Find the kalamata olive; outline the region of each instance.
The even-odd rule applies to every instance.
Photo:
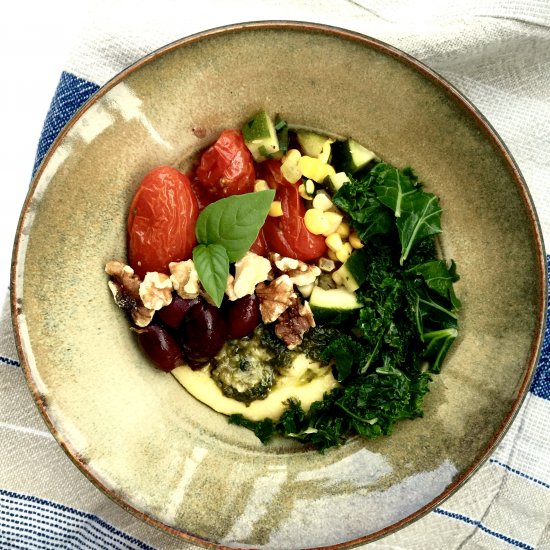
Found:
[[[157,314],[161,322],[167,326],[173,328],[179,327],[190,308],[194,306],[199,300],[199,298],[189,299],[182,299],[179,295],[175,294],[171,303],[168,305],[160,309]]]
[[[226,323],[219,309],[203,301],[201,301],[192,307],[184,318],[181,328],[181,337],[184,354],[186,358],[193,367],[207,362],[217,354],[225,342],[227,334]]]
[[[157,368],[168,373],[175,368],[184,364],[183,360],[182,351],[176,339],[165,329],[157,325],[150,325],[144,328],[134,329],[137,333],[138,341],[143,351],[151,360]]]
[[[249,294],[237,300],[228,302],[225,311],[228,328],[228,339],[239,339],[250,335],[261,321],[259,306],[259,300],[255,294]]]

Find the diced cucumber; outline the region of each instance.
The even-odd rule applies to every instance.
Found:
[[[366,280],[367,256],[363,248],[354,251],[346,261],[336,272],[340,278],[344,286],[348,291],[353,292],[357,290]]]
[[[332,153],[332,158],[331,162],[337,172],[343,171],[352,175],[362,169],[370,162],[376,158],[375,153],[366,148],[351,138],[344,140],[338,140],[332,143],[331,147]]]
[[[242,130],[243,138],[255,161],[261,162],[276,155],[279,151],[279,141],[274,124],[267,112],[263,110],[256,114],[244,124]]]
[[[301,154],[311,157],[316,158],[323,152],[323,147],[328,140],[327,136],[310,131],[302,130],[297,130],[296,133],[297,140],[303,153]]]
[[[335,174],[330,174],[325,178],[324,183],[332,195],[333,195],[345,184],[350,182],[349,178],[345,172],[338,172]]]
[[[364,306],[356,298],[354,293],[342,288],[324,289],[316,285],[312,291],[309,302],[316,323],[339,323],[346,319],[354,311]]]
[[[279,146],[279,152],[276,157],[282,156],[288,151],[289,145],[289,131],[288,126],[285,120],[280,117],[280,115],[276,115],[274,122],[275,132],[276,130]]]

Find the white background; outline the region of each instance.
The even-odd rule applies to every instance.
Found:
[[[2,168],[0,173],[2,194],[0,214],[0,285],[7,290],[9,280],[12,248],[19,217],[30,183],[36,150],[43,123],[65,62],[81,27],[85,19],[86,3],[73,0],[50,0],[46,2],[21,0],[5,4],[0,10],[0,57],[1,67],[0,88],[0,157]]]

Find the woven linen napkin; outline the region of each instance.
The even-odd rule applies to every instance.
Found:
[[[236,22],[275,19],[311,21],[348,28],[385,41],[413,55],[449,80],[477,106],[505,141],[525,177],[537,209],[546,242],[550,242],[550,77],[550,4],[545,0],[464,0],[417,1],[397,0],[277,0],[226,2],[219,0],[204,0],[191,11],[181,2],[158,0],[154,4],[94,2],[87,15],[89,21],[59,80],[38,148],[35,170],[62,127],[78,109],[101,85],[137,59],[170,41],[205,29]],[[169,549],[194,547],[143,523],[113,503],[78,471],[45,427],[27,387],[14,344],[8,302],[5,302],[0,324],[0,548],[132,549],[143,548]],[[373,548],[428,549],[504,549],[512,547],[527,549],[550,549],[550,336],[547,331],[540,361],[530,391],[516,419],[495,452],[461,489],[430,513],[405,528],[368,545]]]

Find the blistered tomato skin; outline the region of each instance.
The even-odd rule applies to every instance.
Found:
[[[227,336],[227,330],[226,323],[220,311],[220,309],[201,300],[188,311],[180,328],[181,332],[181,338],[184,355],[192,367],[195,367],[208,362],[219,352],[226,340]]]
[[[196,170],[196,177],[209,194],[217,199],[233,195],[248,193],[253,191],[256,177],[254,162],[251,154],[245,144],[241,132],[230,129],[222,132],[216,142],[205,150],[201,156],[200,163]]]
[[[261,318],[258,297],[254,294],[250,294],[239,299],[228,303],[225,312],[225,316],[227,321],[228,331],[227,335],[229,339],[240,339],[251,335],[256,327],[260,324]]]
[[[157,368],[165,372],[169,372],[175,368],[184,365],[181,349],[176,339],[165,329],[157,325],[150,325],[142,329],[136,330],[139,344],[146,355],[147,355]]]
[[[130,206],[127,224],[128,228],[128,262],[142,279],[147,272],[156,271],[169,274],[168,263],[190,259],[192,250],[196,243],[195,232],[195,224],[199,211],[197,202],[188,177],[170,166],[159,166],[152,170],[144,177],[137,190]]]

